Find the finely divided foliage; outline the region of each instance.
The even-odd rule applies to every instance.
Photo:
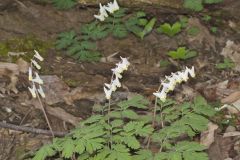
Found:
[[[111,95],[121,84],[119,80],[122,76],[123,71],[127,70],[130,64],[127,59],[121,57],[121,62],[116,64],[116,68],[112,69],[113,75],[110,83],[105,85],[104,90],[108,104],[93,108],[94,114],[86,120],[80,122],[78,126],[63,138],[54,138],[52,144],[47,144],[38,150],[32,160],[43,160],[47,158],[51,158],[87,160],[197,160],[208,160],[208,156],[205,152],[205,147],[196,142],[192,141],[193,137],[207,129],[209,118],[215,114],[215,110],[206,101],[203,97],[197,96],[192,103],[186,102],[179,104],[174,101],[167,98],[167,93],[174,90],[176,85],[187,81],[190,77],[195,77],[194,66],[190,69],[186,67],[184,71],[170,74],[161,84],[162,86],[154,95],[156,96],[155,107],[151,107],[152,103],[142,96],[138,95],[124,101],[116,102],[111,102]],[[151,31],[156,21],[155,17],[148,21],[144,12],[138,12],[129,17],[125,15],[127,10],[116,7],[116,1],[105,6],[100,5],[100,14],[95,16],[98,20],[82,26],[79,35],[74,31],[66,32],[59,35],[59,39],[56,44],[58,49],[65,49],[68,54],[79,60],[91,61],[99,60],[100,56],[97,50],[96,41],[105,37],[111,35],[117,38],[124,38],[130,32],[141,38],[142,38]],[[181,31],[181,24],[177,23],[172,25],[165,25],[161,27],[162,31],[169,36],[173,36]],[[192,57],[189,50],[181,48],[168,54],[174,59],[185,59]],[[153,152],[148,147],[153,145],[158,151]],[[178,137],[185,135],[185,140]],[[207,0],[203,2],[207,3]]]
[[[168,100],[164,102],[158,101],[158,107],[157,111],[163,114],[158,114],[156,120],[157,126],[163,122],[165,124],[163,128],[159,129],[161,127],[152,128],[151,121],[151,115],[149,115],[149,119],[143,118],[147,116],[138,114],[137,110],[147,111],[149,102],[140,95],[128,100],[119,102],[112,108],[111,121],[109,125],[107,121],[109,117],[105,111],[103,115],[97,113],[79,124],[80,125],[64,138],[55,138],[52,144],[48,144],[42,147],[35,155],[34,160],[42,160],[53,155],[68,158],[74,156],[79,159],[94,160],[120,160],[124,159],[149,160],[153,159],[160,160],[187,160],[192,159],[207,160],[208,158],[204,147],[196,142],[187,141],[187,139],[180,141],[176,144],[175,139],[184,134],[189,136],[189,138],[193,137],[207,128],[208,118],[215,114],[214,110],[203,98],[199,96],[195,98],[194,103],[190,103],[176,104],[173,100]],[[143,139],[140,137],[147,137],[150,136],[153,142],[159,146],[159,152],[154,154],[144,146]],[[106,110],[104,106],[102,110]],[[56,153],[61,153],[60,155]]]
[[[126,38],[130,32],[134,34],[142,39],[151,32],[156,21],[155,17],[148,21],[144,12],[138,12],[129,16],[126,13],[127,10],[123,8],[118,8],[114,7],[113,9],[110,7],[114,6],[114,3],[109,3],[112,5],[104,6],[100,5],[100,15],[94,15],[100,21],[93,21],[87,24],[82,25],[78,34],[74,31],[64,32],[60,34],[56,43],[56,48],[60,50],[65,50],[69,56],[71,56],[76,59],[82,61],[96,61],[100,60],[101,56],[100,52],[97,49],[96,41],[97,41],[111,35],[116,38]],[[107,11],[108,8],[108,13]]]

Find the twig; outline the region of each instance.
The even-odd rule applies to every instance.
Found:
[[[42,110],[45,118],[47,122],[49,128],[51,132],[53,139],[55,136],[53,132],[53,130],[50,123],[48,118],[44,107],[40,97],[38,93],[36,94],[39,102]]]
[[[5,128],[12,129],[18,131],[30,132],[31,133],[42,134],[51,136],[52,134],[52,132],[48,130],[46,130],[34,128],[29,127],[21,126],[16,125],[3,122],[0,122],[0,128]],[[65,136],[68,132],[64,132],[54,131],[53,132],[55,136],[61,137]]]

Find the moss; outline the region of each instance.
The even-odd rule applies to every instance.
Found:
[[[77,87],[79,85],[79,81],[71,79],[65,79],[64,82],[70,87]]]
[[[54,43],[51,41],[44,41],[37,38],[36,36],[31,35],[29,36],[21,37],[17,37],[13,38],[0,42],[0,57],[8,57],[8,52],[28,52],[22,57],[26,60],[29,61],[32,57],[34,53],[33,51],[36,50],[44,57],[45,57],[49,48],[53,48],[54,47]],[[15,61],[17,57],[11,57],[13,62]]]

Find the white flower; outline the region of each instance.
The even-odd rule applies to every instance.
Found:
[[[184,71],[182,72],[177,72],[179,77],[181,77],[182,80],[186,82],[189,78],[188,77],[188,72]]]
[[[119,6],[116,0],[114,0],[113,4],[112,2],[109,2],[107,6],[104,6],[106,10],[110,13],[114,13],[115,11],[119,10]]]
[[[100,2],[99,7],[100,5],[100,15],[103,15],[104,17],[108,17],[108,15],[105,9],[106,8],[102,6]]]
[[[196,76],[195,73],[194,67],[193,65],[191,69],[190,70],[187,66],[186,69],[186,71],[189,73],[192,78],[194,78]]]
[[[31,80],[34,82],[39,84],[43,84],[43,81],[40,77],[36,71],[35,74],[35,78]]]
[[[43,61],[44,60],[42,56],[40,55],[38,51],[34,50],[35,54],[34,57],[38,59],[39,61]]]
[[[114,75],[116,76],[114,77],[121,79],[122,77],[121,73],[123,72],[123,69],[119,67],[115,67],[117,68],[110,69],[112,70]]]
[[[123,76],[119,73],[118,72],[114,73],[114,74],[116,78],[121,79],[122,77]]]
[[[114,0],[113,5],[115,7],[112,7],[116,9],[114,10],[119,10],[120,7],[119,6],[117,2],[117,0]]]
[[[44,92],[43,91],[42,87],[40,85],[38,90],[37,88],[38,93],[40,94],[42,98],[45,98],[46,97]]]
[[[36,88],[34,84],[33,84],[32,88],[28,87],[29,90],[32,95],[33,98],[36,98]]]
[[[104,87],[104,90],[106,99],[110,100],[109,99],[111,98],[112,90],[110,88],[108,91],[108,89]]]
[[[171,78],[168,83],[170,87],[170,90],[174,90],[175,87],[177,82],[176,81],[174,78]]]
[[[166,100],[167,93],[163,90],[161,92],[157,92],[153,93],[156,97],[161,98],[159,99],[163,102],[167,101]]]
[[[104,21],[105,19],[104,15],[94,15],[95,18],[101,20],[99,21]]]
[[[120,57],[122,61],[122,64],[126,66],[128,69],[128,67],[130,64],[130,62],[126,59],[128,58],[124,58]]]
[[[124,70],[123,71],[123,67],[120,66],[122,65],[118,63],[117,65],[118,66],[110,70],[114,71],[113,72],[113,73],[117,73],[121,74]]]
[[[118,78],[117,77],[113,80],[112,85],[113,85],[117,87],[121,87],[121,84]]]
[[[121,87],[121,83],[120,83],[119,79],[123,78],[122,77],[121,73],[125,70],[127,70],[127,69],[130,64],[127,60],[126,58],[122,58],[121,56],[122,62],[116,64],[117,66],[115,68],[111,69],[113,73],[112,80],[111,78],[111,83],[109,84],[105,83],[105,85],[104,89],[105,95],[107,99],[110,99],[111,97],[112,92],[117,91],[115,90],[119,87]],[[114,78],[116,79],[113,79]]]
[[[28,77],[29,81],[32,81],[33,77],[32,76],[32,67],[29,67],[29,72],[28,70],[29,76]]]
[[[31,59],[31,61],[35,67],[39,70],[41,69],[41,67],[35,60]]]
[[[163,89],[164,87],[165,92],[173,91],[175,87],[176,86],[169,83],[162,83]]]
[[[105,9],[105,7],[103,7],[101,3],[99,5],[100,9],[99,10],[100,14],[98,15],[94,15],[95,18],[101,20],[99,21],[104,21],[107,16],[108,18],[108,15]]]
[[[111,85],[110,84],[104,83],[104,84],[109,90],[111,87]]]
[[[183,80],[181,77],[174,73],[172,73],[172,78],[175,79],[176,84],[177,83],[181,83]]]

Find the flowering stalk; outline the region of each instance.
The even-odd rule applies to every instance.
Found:
[[[46,97],[41,85],[44,83],[40,76],[39,76],[38,72],[34,72],[34,76],[35,75],[33,78],[33,69],[34,67],[39,70],[41,69],[41,67],[38,63],[37,61],[42,61],[44,60],[38,52],[39,51],[34,50],[35,53],[32,59],[31,60],[31,64],[28,71],[28,78],[29,80],[32,84],[32,86],[28,88],[33,98],[37,98],[39,102],[41,107],[46,120],[53,137],[54,137],[54,134],[48,118],[42,102],[41,99]]]
[[[95,18],[101,21],[102,21],[106,20],[104,19],[108,17],[108,13],[107,12],[111,13],[112,15],[115,11],[119,10],[119,6],[117,2],[117,0],[114,0],[114,2],[110,2],[106,5],[102,6],[101,2],[99,5],[100,8],[99,11],[100,14],[98,15],[94,15]]]
[[[157,105],[157,101],[158,97],[162,102],[165,102],[166,101],[167,93],[174,90],[175,86],[183,82],[187,82],[189,78],[189,74],[193,79],[195,76],[195,72],[194,67],[193,65],[191,69],[190,70],[187,66],[186,69],[184,71],[180,72],[180,71],[176,73],[172,73],[171,76],[165,76],[166,79],[161,83],[157,92],[156,92],[152,94],[156,96],[155,101],[155,103],[153,115],[153,119],[152,124],[154,128],[155,125],[156,113]],[[164,124],[162,120],[162,127],[164,127]],[[161,116],[162,118],[162,115]]]
[[[189,78],[189,74],[193,79],[195,76],[195,72],[194,67],[193,65],[191,69],[190,70],[187,66],[186,69],[184,71],[180,72],[180,71],[176,73],[172,73],[171,76],[165,76],[166,79],[161,83],[157,91],[158,92],[153,93],[153,94],[155,97],[155,101],[153,115],[152,126],[154,129],[155,125],[156,118],[157,102],[158,98],[163,102],[165,102],[166,101],[167,93],[174,90],[176,84],[181,84],[179,83],[186,82]],[[164,126],[164,122],[162,118],[163,117],[162,112],[162,106],[160,106],[160,111],[161,125],[162,129]],[[149,148],[151,142],[151,138],[150,136],[148,137],[147,148]],[[162,147],[161,146],[160,151],[162,150]]]
[[[121,62],[117,63],[115,68],[111,69],[113,73],[112,75],[111,82],[109,84],[105,83],[104,90],[106,99],[109,101],[108,108],[108,115],[109,117],[111,108],[110,105],[111,97],[112,93],[116,91],[117,88],[121,87],[121,84],[119,80],[120,78],[121,80],[123,71],[127,70],[130,64],[128,60],[126,59],[128,58],[124,58],[120,57],[121,58]],[[110,120],[110,119],[108,116],[108,123]]]

